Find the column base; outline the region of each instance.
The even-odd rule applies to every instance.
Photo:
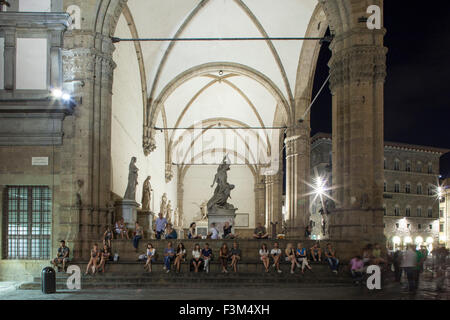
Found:
[[[116,216],[122,217],[124,219],[124,223],[126,224],[128,229],[134,229],[134,225],[137,220],[138,216],[137,215],[137,209],[139,205],[136,201],[132,200],[128,200],[124,199],[125,200],[120,200],[115,202]]]

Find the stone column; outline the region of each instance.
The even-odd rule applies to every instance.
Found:
[[[178,219],[179,226],[183,228],[188,228],[188,225],[184,225],[183,220],[183,213],[184,215],[183,208],[184,189],[184,185],[182,181],[178,180],[177,191],[177,205],[179,217]],[[187,224],[191,223],[188,221],[186,221]],[[179,174],[179,178],[181,175],[182,174]],[[182,170],[177,170],[180,171]]]
[[[305,182],[309,180],[310,172],[310,129],[308,123],[301,123],[293,127],[288,128],[287,133],[287,138],[285,139],[286,151],[286,201],[287,217],[286,217],[288,237],[303,237],[305,228],[309,222],[309,197],[306,195],[309,191]]]
[[[255,194],[255,226],[258,222],[265,226],[265,210],[266,206],[265,193],[265,180],[264,176],[260,175],[259,176],[255,178],[255,184],[254,188]]]
[[[272,231],[272,225],[275,224],[276,226],[276,233],[281,233],[282,227],[282,187],[281,185],[282,177],[278,174],[274,175],[269,175],[265,177],[265,187],[266,213],[265,217],[266,227],[270,234]]]
[[[330,85],[333,97],[333,185],[337,187],[334,193],[337,200],[336,209],[330,214],[330,238],[336,240],[342,239],[349,240],[384,243],[382,198],[383,194],[383,157],[384,153],[383,144],[383,89],[386,72],[385,62],[387,49],[383,45],[383,37],[386,30],[369,30],[365,28],[355,28],[336,37],[331,44],[333,55],[329,63],[331,76]]]
[[[113,46],[110,38],[94,32],[83,30],[74,30],[65,34],[63,55],[64,85],[65,91],[71,92],[73,96],[78,102],[73,115],[64,119],[64,127],[69,126],[71,135],[65,136],[63,146],[64,152],[73,156],[64,164],[63,172],[66,183],[62,184],[61,193],[67,195],[67,206],[73,206],[75,195],[74,185],[77,180],[83,181],[83,186],[79,191],[83,205],[76,213],[72,210],[64,213],[73,215],[77,213],[78,217],[65,217],[70,222],[70,227],[73,231],[71,240],[77,257],[87,259],[89,252],[89,248],[93,242],[98,240],[106,222],[105,215],[110,210],[111,140],[111,109],[112,75],[115,64],[112,59]]]

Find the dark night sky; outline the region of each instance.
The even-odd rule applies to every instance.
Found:
[[[432,2],[422,2],[422,6],[415,1],[403,1],[385,0],[384,21],[387,32],[385,39],[385,45],[389,50],[387,58],[387,77],[385,87],[385,107],[384,112],[385,140],[446,148],[450,149],[450,1],[439,1],[439,6]],[[331,94],[327,86],[312,109],[311,116],[312,135],[318,132],[324,132],[331,133]],[[332,54],[325,44],[321,51],[317,68],[314,89],[314,96],[328,75],[327,63]],[[441,158],[441,175],[450,177],[450,153]]]

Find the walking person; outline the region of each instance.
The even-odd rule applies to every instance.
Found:
[[[417,254],[413,244],[408,244],[407,249],[403,252],[402,256],[401,265],[400,265],[406,274],[406,275],[408,282],[408,290],[411,292],[415,292],[417,288],[416,286],[417,258]]]

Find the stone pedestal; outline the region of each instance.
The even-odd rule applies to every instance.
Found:
[[[236,213],[237,208],[231,209],[217,208],[216,207],[212,213],[208,212],[208,233],[212,223],[215,223],[220,235],[222,237],[223,233],[223,229],[224,223],[228,221],[233,227],[233,234],[235,226],[234,223],[236,215],[235,211]]]
[[[140,225],[143,229],[144,233],[144,238],[149,239],[151,239],[153,235],[153,222],[155,214],[153,212],[145,210],[137,210],[137,220]]]
[[[123,218],[125,223],[129,229],[134,229],[134,225],[138,218],[137,211],[137,209],[139,205],[136,201],[123,199],[125,200],[120,200],[115,203],[116,212],[116,216],[119,216]]]

